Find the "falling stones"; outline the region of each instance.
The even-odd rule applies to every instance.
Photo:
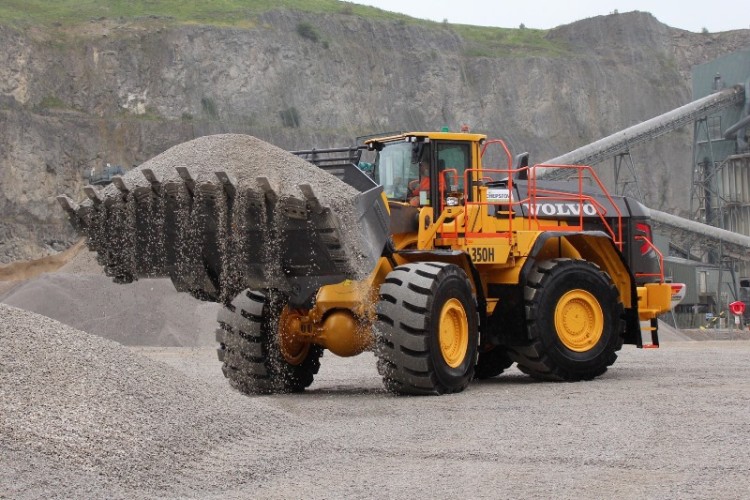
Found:
[[[371,271],[380,253],[375,254],[361,236],[367,232],[358,227],[362,216],[356,202],[360,192],[327,172],[285,151],[251,136],[225,134],[203,137],[175,146],[124,175],[100,191],[87,187],[85,194],[88,199],[80,205],[63,196],[60,200],[75,226],[89,237],[89,247],[100,255],[107,274],[119,281],[127,281],[141,277],[169,276],[178,290],[188,292],[199,298],[227,303],[244,288],[277,289],[288,294],[297,294],[300,305],[319,286],[349,278],[361,279]]]

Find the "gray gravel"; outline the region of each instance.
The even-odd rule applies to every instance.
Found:
[[[53,496],[80,497],[187,495],[200,489],[221,491],[225,484],[236,484],[249,479],[259,481],[284,471],[289,457],[299,448],[302,432],[299,423],[286,417],[285,412],[262,400],[246,399],[226,388],[213,387],[185,375],[169,366],[132,353],[119,344],[65,326],[60,323],[26,311],[0,304],[0,343],[3,347],[0,359],[0,497],[37,498]],[[226,449],[237,460],[228,471],[213,460],[223,457]]]
[[[353,188],[308,162],[280,148],[252,136],[239,134],[219,134],[200,137],[172,147],[130,171],[124,177],[128,184],[147,186],[148,184],[140,171],[146,168],[151,169],[161,181],[180,179],[174,167],[186,166],[194,179],[199,182],[209,182],[218,183],[215,172],[223,171],[242,184],[255,186],[256,178],[260,176],[267,177],[271,185],[280,196],[302,194],[297,187],[299,183],[308,183],[327,200],[348,199],[357,193]],[[116,194],[117,190],[113,184],[103,189],[103,193]]]
[[[65,497],[334,498],[748,498],[750,458],[750,342],[670,342],[657,351],[625,348],[613,368],[596,381],[565,384],[535,382],[514,369],[494,380],[473,383],[466,392],[452,396],[425,398],[398,398],[384,392],[370,353],[349,360],[326,355],[315,383],[306,394],[246,398],[228,388],[212,348],[125,347],[60,325],[36,315],[0,305],[0,402],[0,497],[18,498]]]
[[[201,137],[176,145],[128,172],[123,178],[129,186],[149,186],[141,171],[145,169],[151,169],[158,179],[164,182],[171,180],[178,181],[177,167],[186,167],[195,181],[219,184],[215,173],[221,171],[228,174],[240,191],[251,189],[256,192],[261,192],[257,178],[265,177],[279,198],[305,199],[299,187],[302,183],[309,185],[323,206],[329,207],[339,220],[341,243],[349,261],[359,277],[363,277],[371,272],[371,263],[362,257],[368,253],[362,239],[362,233],[353,201],[358,191],[342,181],[307,161],[273,145],[252,136],[239,134],[219,134]],[[103,196],[120,197],[115,185],[109,185],[102,190]]]
[[[118,285],[103,274],[92,253],[84,250],[56,273],[44,274],[37,278],[18,284],[6,293],[0,293],[0,302],[50,317],[75,328],[128,345],[177,346],[214,346],[215,317],[220,307],[217,303],[202,302],[184,293],[177,293],[169,279],[144,279],[125,285]]]
[[[89,251],[84,247],[68,262],[59,268],[56,272],[62,274],[80,274],[104,276],[103,270],[97,261],[97,253]]]

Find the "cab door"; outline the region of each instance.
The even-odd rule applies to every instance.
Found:
[[[432,183],[432,199],[439,201],[433,205],[439,210],[443,207],[445,197],[448,193],[465,195],[464,176],[466,169],[472,168],[472,154],[470,142],[448,141],[435,142],[434,148],[436,171]]]

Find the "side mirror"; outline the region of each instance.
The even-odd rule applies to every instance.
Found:
[[[527,151],[516,156],[514,162],[513,166],[513,170],[517,170],[514,174],[514,180],[528,180],[528,174],[529,154]]]

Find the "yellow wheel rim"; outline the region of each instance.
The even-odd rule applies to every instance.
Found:
[[[443,305],[439,318],[439,340],[441,353],[447,365],[452,368],[456,368],[461,365],[465,358],[467,353],[469,340],[468,323],[464,307],[458,299],[452,298]]]
[[[555,309],[554,316],[555,327],[559,338],[564,345],[569,349],[576,352],[585,352],[593,348],[601,339],[604,328],[604,317],[602,309],[596,297],[587,291],[579,289],[566,292],[560,299]]]
[[[300,365],[307,357],[310,348],[310,344],[302,340],[299,332],[300,328],[300,323],[299,316],[292,310],[285,306],[279,317],[278,329],[279,345],[280,351],[285,361],[292,365]]]

